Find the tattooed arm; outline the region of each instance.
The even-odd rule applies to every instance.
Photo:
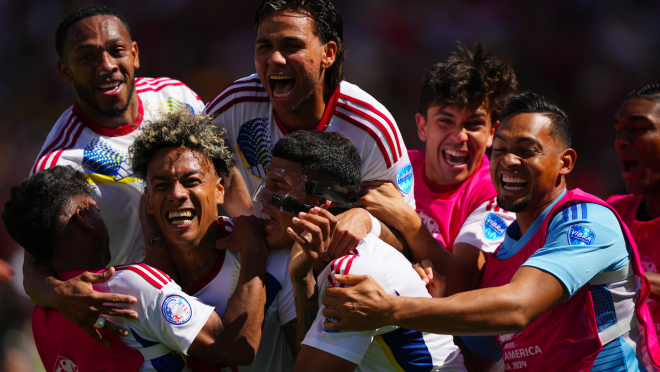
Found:
[[[402,234],[394,228],[389,227],[384,223],[379,221],[381,228],[381,232],[379,238],[384,242],[390,245],[406,256],[410,261],[412,258],[412,253]]]

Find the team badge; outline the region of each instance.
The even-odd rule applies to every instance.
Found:
[[[237,149],[248,171],[256,178],[261,182],[266,174],[266,170],[272,159],[270,136],[269,121],[267,117],[253,119],[241,125],[237,138]]]
[[[176,325],[182,325],[186,323],[191,319],[192,315],[192,309],[190,305],[186,299],[180,296],[176,295],[170,295],[163,301],[162,308],[162,313],[165,319],[170,323]]]
[[[502,218],[495,214],[489,213],[485,219],[483,224],[484,236],[489,240],[498,240],[503,237],[507,227],[506,222]]]
[[[396,178],[398,187],[404,194],[408,194],[412,186],[413,180],[413,172],[412,167],[410,163],[408,163],[399,170]]]
[[[591,229],[586,226],[582,225],[574,225],[569,228],[568,233],[568,241],[570,245],[593,245],[595,238],[595,233]]]
[[[79,372],[79,368],[78,367],[74,362],[67,358],[60,356],[56,359],[55,365],[53,369],[56,372]]]

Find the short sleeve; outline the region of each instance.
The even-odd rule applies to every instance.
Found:
[[[486,253],[491,253],[495,251],[504,239],[505,232],[507,228],[515,219],[515,213],[505,211],[498,207],[497,203],[491,203],[488,199],[472,212],[464,222],[460,229],[456,238],[453,244],[462,243],[469,244]]]
[[[185,294],[178,285],[173,282],[162,288],[155,304],[145,304],[143,325],[152,335],[156,339],[160,341],[175,351],[187,354],[187,350],[203,327],[214,310],[214,307],[204,304],[195,297]]]
[[[618,270],[629,263],[629,256],[625,239],[618,220],[614,214],[609,208],[593,203],[579,203],[567,207],[554,217],[548,232],[545,245],[534,253],[523,265],[540,269],[553,275],[563,283],[571,296],[595,276],[601,272]]]

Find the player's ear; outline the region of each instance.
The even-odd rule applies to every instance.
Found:
[[[134,59],[133,64],[134,68],[137,69],[140,67],[139,58],[139,53],[138,46],[136,41],[133,41],[132,43],[131,54],[132,54]]]
[[[223,178],[221,177],[217,177],[216,184],[217,191],[218,191],[216,195],[216,205],[220,205],[224,204],[224,197],[225,191],[223,183]]]
[[[331,40],[324,45],[322,58],[321,63],[321,67],[325,69],[330,68],[333,64],[335,62],[337,50],[337,46],[336,42]]]
[[[493,142],[494,134],[496,130],[499,125],[499,120],[494,123],[491,122],[491,127],[488,140],[487,143],[487,148],[491,147]]]
[[[60,75],[66,84],[68,84],[71,82],[72,78],[71,72],[69,68],[68,64],[61,59],[60,58],[57,62],[57,68]]]
[[[153,206],[151,201],[150,199],[150,195],[149,191],[147,187],[145,187],[144,190],[144,195],[146,203],[146,208],[147,214],[154,214]]]
[[[421,114],[417,113],[415,117],[418,129],[418,135],[419,137],[422,141],[426,142],[427,138],[427,134],[426,121],[425,117]]]
[[[571,148],[566,149],[560,154],[561,158],[561,166],[559,174],[561,175],[565,175],[569,174],[572,170],[575,164],[576,160],[576,151]]]
[[[82,229],[88,231],[92,231],[96,228],[95,227],[85,219],[83,215],[84,213],[82,209],[78,208],[73,215],[72,218],[76,225]]]

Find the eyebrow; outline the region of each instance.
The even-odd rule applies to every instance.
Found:
[[[200,170],[195,170],[184,174],[182,177],[182,178],[186,178],[191,176],[194,174],[199,174],[205,176],[207,175],[202,171]],[[166,181],[170,179],[170,177],[156,175],[152,177],[151,182],[153,183],[154,180],[162,180]]]
[[[519,144],[525,142],[531,142],[541,147],[542,147],[542,143],[538,140],[536,138],[530,137],[521,137],[517,139],[516,140],[516,144]],[[497,134],[495,134],[493,139],[498,138],[502,141],[507,142],[501,135]]]
[[[88,48],[93,48],[97,46],[94,44],[82,44],[84,45],[80,45],[74,48],[74,53],[81,49]]]
[[[282,39],[285,42],[295,41],[296,42],[304,42],[305,40],[301,38],[289,36]],[[257,39],[256,42],[257,44],[264,43],[269,43],[273,42],[269,39],[267,38],[260,38],[262,39]]]

